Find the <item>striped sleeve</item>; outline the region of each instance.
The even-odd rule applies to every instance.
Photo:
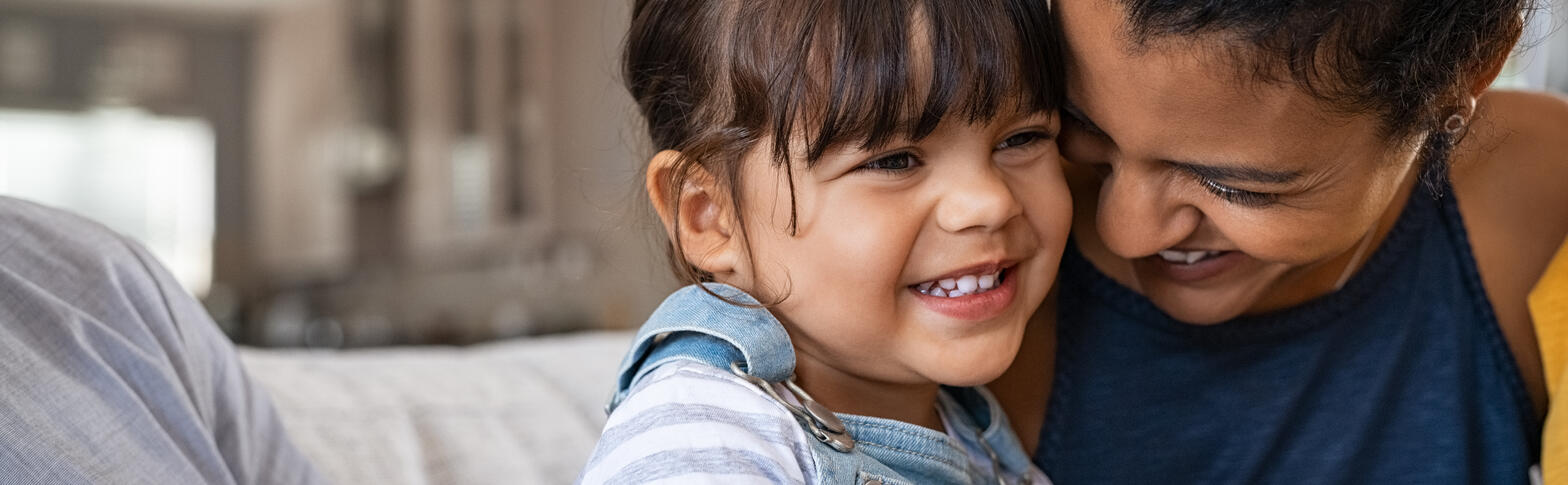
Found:
[[[654,483],[707,484],[746,484],[811,483],[814,468],[806,435],[787,410],[747,382],[723,370],[695,362],[677,361],[662,365],[644,376],[610,418],[578,482],[584,484],[641,484]]]

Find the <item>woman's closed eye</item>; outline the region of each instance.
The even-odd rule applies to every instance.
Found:
[[[1208,173],[1212,169],[1186,164],[1173,164],[1173,168],[1188,176],[1210,193],[1226,202],[1249,208],[1265,208],[1279,202],[1280,194],[1239,189],[1220,182],[1212,175]]]
[[[1199,176],[1198,181],[1204,188],[1216,196],[1230,203],[1251,208],[1261,208],[1269,206],[1278,201],[1278,194],[1257,192],[1238,189],[1221,184],[1213,180]]]

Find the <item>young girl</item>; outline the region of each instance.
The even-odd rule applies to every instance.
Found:
[[[1051,287],[1068,231],[1070,204],[1055,149],[1061,65],[1045,1],[999,0],[637,0],[625,54],[625,77],[659,151],[647,166],[647,190],[669,237],[676,272],[689,286],[674,293],[645,323],[625,360],[603,435],[582,476],[583,483],[1043,483],[990,394],[979,386],[1001,375],[1016,354],[1026,323]]]

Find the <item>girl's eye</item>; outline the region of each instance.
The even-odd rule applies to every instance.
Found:
[[[865,163],[856,168],[859,170],[867,170],[888,173],[898,173],[907,171],[918,167],[920,163],[911,153],[899,153],[878,158]]]
[[[1002,150],[1024,146],[1043,139],[1047,138],[1046,134],[1038,132],[1026,132],[1013,135],[995,146],[994,150]]]
[[[1199,178],[1200,184],[1206,189],[1215,195],[1231,203],[1247,207],[1258,208],[1266,207],[1275,203],[1279,199],[1277,194],[1255,192],[1232,188],[1206,178]]]

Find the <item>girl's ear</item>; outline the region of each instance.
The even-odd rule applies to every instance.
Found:
[[[720,281],[726,281],[735,273],[744,253],[743,240],[735,231],[737,218],[727,193],[713,174],[698,164],[689,164],[687,175],[679,187],[672,186],[681,167],[682,153],[666,149],[655,155],[649,163],[645,182],[647,191],[670,240],[679,244],[680,257],[697,268],[710,274]]]

